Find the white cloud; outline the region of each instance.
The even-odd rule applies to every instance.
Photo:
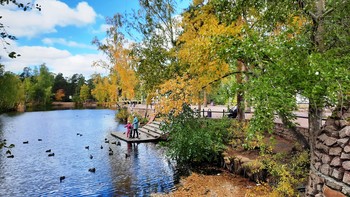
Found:
[[[44,63],[49,68],[50,72],[56,73],[62,73],[67,77],[71,76],[76,73],[81,74],[88,78],[92,74],[96,73],[107,74],[107,70],[99,67],[92,67],[93,62],[101,59],[106,61],[106,57],[102,53],[94,54],[88,54],[72,55],[69,51],[65,50],[61,50],[53,47],[31,46],[24,46],[20,47],[12,46],[11,49],[15,51],[22,56],[13,59],[9,59],[2,49],[0,51],[1,55],[3,59],[2,59],[1,63],[5,65],[5,70],[15,72],[13,73],[19,74],[22,72],[24,67],[29,67],[38,66]]]
[[[8,26],[7,32],[18,37],[33,37],[41,34],[55,32],[57,26],[64,27],[71,25],[76,26],[82,26],[94,23],[97,15],[93,8],[86,2],[80,2],[75,8],[71,8],[66,4],[60,1],[56,0],[38,0],[34,3],[40,4],[42,9],[38,12],[35,8],[32,11],[26,12],[16,9],[12,9],[11,6],[0,6],[0,10],[2,17],[3,15],[2,22],[4,25]]]
[[[93,29],[92,32],[94,34],[106,33],[106,32],[111,26],[112,25],[105,24],[101,24],[99,28],[97,29]]]
[[[77,48],[90,49],[96,49],[96,47],[91,45],[80,43],[78,43],[74,41],[69,41],[63,38],[46,38],[42,39],[42,42],[47,45],[52,46],[56,44],[59,44],[65,46]]]

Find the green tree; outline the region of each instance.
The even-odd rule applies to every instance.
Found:
[[[88,85],[85,84],[81,86],[80,91],[79,97],[81,101],[81,102],[85,102],[87,100],[91,97],[90,89]]]
[[[133,15],[128,15],[126,23],[131,36],[133,31],[138,31],[138,36],[134,38],[140,41],[133,46],[132,54],[137,74],[140,80],[141,87],[140,87],[147,99],[147,105],[150,102],[152,97],[154,97],[159,85],[168,79],[174,77],[179,70],[178,67],[178,62],[176,57],[172,56],[172,51],[177,44],[177,37],[181,32],[179,25],[180,20],[175,17],[176,5],[176,1],[172,0],[151,1],[147,0],[139,0],[140,8],[134,11]]]
[[[23,87],[21,81],[18,76],[10,72],[5,72],[3,68],[3,65],[0,64],[0,112],[4,112],[10,110],[16,109],[17,105],[24,101],[24,96]]]
[[[51,101],[52,92],[52,88],[54,80],[54,76],[53,75],[46,66],[47,65],[44,64],[40,65],[39,70],[36,67],[34,70],[34,74],[33,79],[27,78],[25,80],[25,91],[29,102],[35,105],[46,105],[50,103]]]
[[[68,80],[68,92],[67,90],[66,95],[68,96],[68,100],[70,96],[74,102],[79,102],[79,95],[80,89],[83,84],[85,84],[85,77],[81,74],[75,74],[70,78]]]
[[[30,67],[26,67],[22,70],[24,71],[20,74],[20,79],[23,81],[27,78],[34,76],[32,74],[31,68]]]
[[[248,27],[244,29],[244,39],[226,39],[224,50],[231,54],[231,60],[237,59],[237,54],[245,60],[254,71],[256,76],[253,80],[250,87],[252,91],[251,98],[255,100],[256,109],[262,112],[261,117],[255,115],[255,118],[262,118],[263,114],[269,114],[269,123],[273,120],[272,112],[277,112],[287,124],[292,116],[291,111],[295,109],[295,94],[299,93],[309,98],[310,105],[309,112],[310,136],[314,139],[320,129],[323,108],[329,104],[337,104],[337,92],[344,92],[348,80],[344,73],[347,67],[349,53],[345,52],[347,47],[349,34],[345,29],[349,22],[345,14],[349,7],[345,2],[305,1],[300,1],[293,3],[282,1],[274,2],[258,1],[238,1],[234,4],[227,1],[214,0],[219,16],[223,22],[235,21],[238,17],[243,17]],[[280,97],[285,98],[282,104]],[[253,87],[260,87],[259,90]],[[259,120],[256,122],[265,122]]]
[[[347,29],[350,21],[347,14],[350,10],[350,4],[346,1],[302,0],[296,1],[267,1],[259,0],[247,1],[239,0],[234,2],[223,0],[214,0],[211,2],[216,5],[218,17],[224,22],[229,23],[240,17],[245,19],[247,26],[244,30],[244,36],[242,40],[222,38],[221,42],[225,43],[222,50],[226,51],[231,60],[236,60],[235,55],[239,54],[253,71],[254,75],[247,86],[247,91],[251,102],[255,109],[254,116],[250,124],[250,137],[257,136],[259,132],[272,131],[274,117],[274,113],[278,113],[284,124],[293,130],[296,126],[290,121],[295,117],[292,112],[296,109],[296,92],[309,99],[309,132],[310,140],[305,142],[311,149],[311,161],[313,161],[315,140],[321,130],[322,120],[322,111],[326,106],[343,105],[346,98],[345,92],[349,92],[349,67],[350,53],[349,46],[350,34]],[[299,141],[303,136],[295,132]]]

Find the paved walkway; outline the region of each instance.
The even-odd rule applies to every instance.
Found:
[[[208,105],[207,107],[201,106],[201,116],[203,116],[203,108],[204,110],[204,116],[207,116],[207,111],[210,110],[212,114],[211,118],[222,118],[224,113],[226,116],[228,113],[228,107],[223,105],[213,105],[215,106]],[[308,128],[308,112],[306,111],[296,111],[295,113],[297,116],[298,117],[295,122],[301,127],[306,128]],[[141,104],[137,104],[134,108],[145,109],[146,107],[146,105]],[[246,113],[246,119],[251,119],[253,114],[254,113]],[[326,112],[325,114],[324,112],[324,118],[326,118],[332,114],[330,112]],[[277,123],[282,123],[280,119],[276,116],[275,121]],[[194,105],[190,107],[193,109],[197,109],[199,107]],[[154,106],[151,108],[154,109]]]

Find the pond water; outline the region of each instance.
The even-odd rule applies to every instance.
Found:
[[[7,145],[15,144],[11,151],[14,158],[7,158],[6,148],[0,149],[0,196],[148,196],[152,193],[159,192],[167,193],[173,190],[176,173],[173,162],[166,158],[164,150],[155,144],[149,143],[132,144],[121,141],[121,147],[110,143],[118,140],[110,135],[110,131],[125,131],[124,125],[114,121],[115,111],[103,109],[87,110],[63,110],[39,112],[29,112],[18,114],[6,114],[0,115],[0,140],[6,139]],[[50,157],[46,151],[50,149],[54,156]],[[89,168],[96,168],[95,173],[89,172]],[[113,151],[114,155],[109,155],[109,146]],[[66,177],[60,183],[60,176]],[[109,139],[109,143],[105,143],[105,138]]]

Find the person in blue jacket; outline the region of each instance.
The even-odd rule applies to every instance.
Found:
[[[134,115],[133,124],[133,131],[131,137],[132,138],[136,138],[134,137],[139,138],[138,129],[139,122],[138,118]]]

